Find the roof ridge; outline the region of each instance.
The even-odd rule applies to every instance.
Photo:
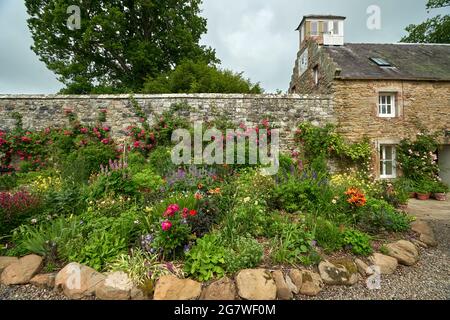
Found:
[[[364,45],[415,45],[434,46],[450,46],[450,44],[444,43],[374,43],[352,42],[347,42],[343,44],[345,45],[359,44]]]

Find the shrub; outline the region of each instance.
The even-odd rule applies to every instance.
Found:
[[[332,222],[319,217],[318,217],[316,222],[315,229],[315,239],[320,247],[322,247],[326,253],[330,253],[338,250],[342,248],[343,242],[343,236],[341,231],[339,227]]]
[[[154,172],[161,176],[165,176],[169,173],[174,171],[176,167],[172,161],[170,148],[162,146],[159,146],[152,151],[149,156],[149,163]]]
[[[364,233],[357,230],[351,229],[347,229],[349,230],[344,231],[343,238],[343,244],[351,249],[354,254],[366,256],[370,255],[373,251],[370,243],[371,237]]]
[[[62,259],[61,251],[63,251],[69,240],[76,236],[80,230],[79,220],[75,218],[57,218],[59,219],[49,221],[45,220],[42,223],[38,221],[38,225],[31,225],[25,224],[18,227],[13,233],[12,242],[16,245],[11,252],[17,255],[22,255],[30,253],[34,253],[46,257],[47,260],[52,261],[58,259]]]
[[[211,234],[197,240],[196,245],[194,246],[186,253],[185,272],[201,281],[207,281],[215,277],[222,277],[224,274],[226,252],[224,247],[220,243],[219,238],[215,235]]]
[[[132,177],[132,181],[138,190],[148,192],[153,192],[158,191],[161,186],[163,185],[163,181],[161,177],[160,176],[155,174],[153,170],[149,168],[147,168],[134,174]]]
[[[244,269],[257,267],[261,261],[263,256],[263,247],[255,239],[248,237],[239,236],[235,241],[233,246],[226,249],[225,264],[227,273],[234,273],[240,270]]]
[[[313,172],[310,173],[304,172],[301,176],[295,176],[290,178],[285,182],[278,185],[273,192],[274,196],[274,201],[277,207],[293,213],[298,211],[305,212],[311,211],[317,209],[323,209],[322,206],[327,207],[331,204],[333,197],[331,190],[329,189],[326,175],[320,174]]]
[[[271,256],[274,263],[286,263],[290,264],[303,263],[305,262],[305,258],[311,249],[313,238],[312,234],[304,230],[304,227],[298,224],[292,223],[284,225],[281,234],[275,237],[272,244],[273,251]]]
[[[0,191],[7,191],[12,189],[16,187],[17,185],[17,175],[13,173],[8,174],[4,174],[0,173]]]
[[[358,224],[360,228],[369,232],[376,233],[383,231],[403,232],[409,230],[411,219],[405,214],[397,212],[394,207],[383,200],[369,199],[366,206],[358,212]]]
[[[13,193],[7,192],[0,192],[0,235],[5,235],[15,228],[23,223],[27,219],[31,217],[39,208],[41,203],[40,199],[26,191],[18,191]]]

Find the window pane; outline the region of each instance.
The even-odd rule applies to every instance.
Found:
[[[380,175],[384,175],[384,162],[382,161],[380,161]]]
[[[387,160],[391,160],[393,159],[392,155],[393,157],[393,147],[391,146],[385,146],[385,158],[383,159]]]
[[[391,104],[391,96],[386,96],[386,102],[387,104]]]
[[[393,165],[392,161],[388,161],[386,162],[385,163],[385,175],[392,175],[393,173]]]
[[[391,114],[391,105],[389,105],[391,104],[387,105],[387,114]]]
[[[318,23],[316,22],[311,22],[311,34],[313,35],[317,35],[318,33]]]
[[[334,21],[333,24],[333,32],[335,35],[339,34],[339,23],[338,21]]]
[[[382,97],[381,102],[382,100],[382,104],[386,104],[386,96],[382,96],[381,99]]]
[[[386,106],[384,103],[381,107],[382,109],[381,114],[386,114]]]

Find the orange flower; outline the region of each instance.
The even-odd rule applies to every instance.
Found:
[[[201,200],[203,197],[201,193],[197,192],[196,192],[194,196],[196,200]]]
[[[199,190],[203,188],[203,184],[199,183],[198,186],[198,188]]]
[[[212,189],[207,192],[210,194],[219,194],[221,193],[221,189],[219,188],[214,188],[216,189]]]

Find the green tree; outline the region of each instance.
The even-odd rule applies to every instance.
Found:
[[[235,73],[229,70],[222,70],[213,65],[209,65],[204,62],[194,62],[190,60],[185,60],[172,71],[162,74],[157,77],[149,77],[146,82],[143,89],[144,93],[249,93],[258,94],[264,92],[258,83],[252,84],[249,79],[243,78],[242,73]]]
[[[406,30],[409,34],[401,39],[401,42],[414,43],[450,43],[450,15],[439,15],[428,19],[424,22],[420,24],[416,25],[412,24],[407,27]],[[427,10],[446,7],[450,6],[450,0],[429,0],[427,4]]]
[[[141,90],[145,80],[149,76],[154,77],[173,69],[184,59],[201,60],[210,63],[217,63],[214,50],[209,47],[199,45],[200,37],[207,31],[206,20],[199,15],[202,0],[36,0],[24,0],[29,16],[28,23],[34,42],[32,49],[48,67],[58,75],[59,80],[67,86],[63,91],[67,93],[128,92]],[[71,15],[67,8],[72,5],[78,5],[81,10],[81,28],[72,30],[67,27],[67,20]]]

